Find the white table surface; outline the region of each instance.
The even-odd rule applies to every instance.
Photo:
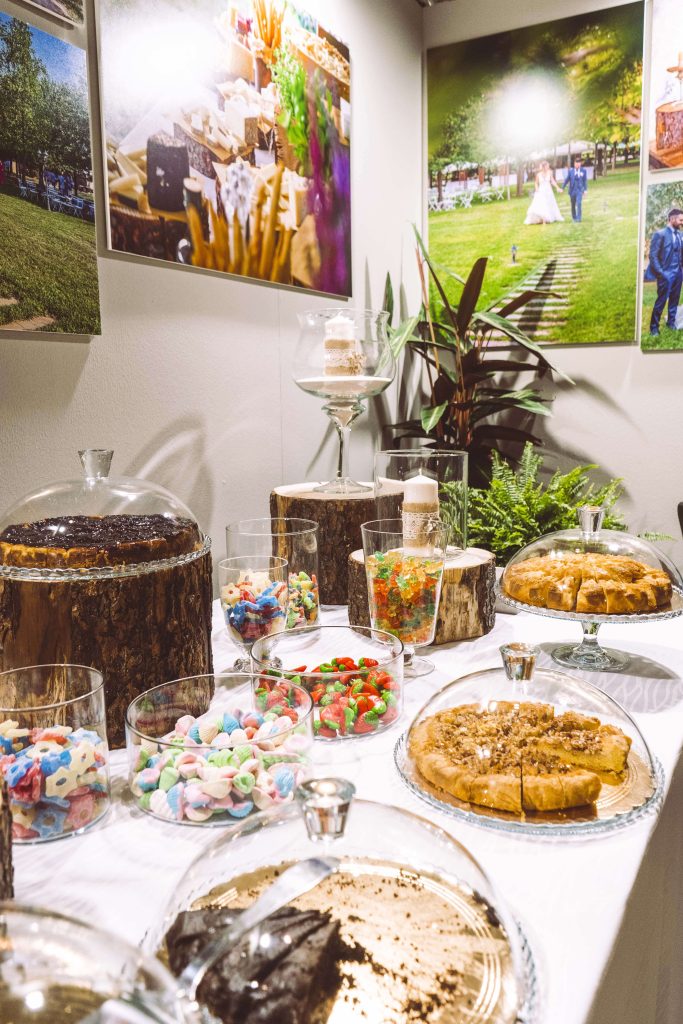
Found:
[[[542,664],[548,663],[550,642],[580,638],[579,625],[526,614],[498,616],[494,630],[487,637],[433,649],[436,672],[406,684],[406,704],[401,725],[363,743],[343,746],[351,754],[344,771],[356,784],[360,796],[399,805],[435,820],[472,851],[522,924],[536,959],[541,985],[541,1021],[552,1024],[679,1024],[683,1017],[683,920],[677,909],[683,906],[683,765],[671,784],[683,743],[683,619],[632,626],[603,626],[600,641],[636,655],[625,674],[590,674],[588,678],[616,698],[633,716],[665,771],[667,792],[664,810],[610,836],[550,843],[503,835],[459,822],[429,807],[406,789],[393,766],[393,747],[401,731],[430,694],[450,680],[471,671],[500,664],[498,646],[513,639],[544,645]],[[217,829],[188,828],[157,821],[137,810],[127,792],[124,754],[112,754],[114,806],[104,823],[83,836],[33,847],[15,847],[16,897],[20,901],[71,913],[140,944],[150,921],[162,915],[174,887],[195,855],[216,838]],[[220,608],[215,606],[213,638],[216,671],[229,667],[236,656],[222,625]],[[345,609],[323,613],[324,623],[345,622]]]

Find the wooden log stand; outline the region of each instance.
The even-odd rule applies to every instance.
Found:
[[[0,775],[0,902],[12,899],[14,895],[13,882],[12,842],[12,821],[9,797],[5,780]]]
[[[383,518],[394,518],[400,516],[401,493],[376,499],[373,491],[344,495],[329,494],[314,491],[315,484],[304,483],[278,487],[270,494],[270,511],[272,517],[298,517],[313,520],[319,524],[318,546],[320,599],[322,604],[343,605],[348,602],[348,558],[351,552],[362,546],[361,524]]]
[[[463,552],[447,559],[437,621],[435,645],[483,636],[492,630],[495,620],[495,556],[480,548],[469,548]],[[370,626],[367,585],[362,548],[351,553],[348,561],[349,583],[349,622],[354,625]]]
[[[209,551],[195,560],[138,576],[78,581],[45,582],[0,578],[0,671],[30,665],[70,663],[94,667],[104,674],[109,745],[115,748],[125,745],[124,719],[127,706],[134,697],[155,685],[177,678],[212,673],[211,627],[212,601],[211,556]]]

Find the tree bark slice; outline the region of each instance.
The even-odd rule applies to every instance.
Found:
[[[270,497],[271,517],[298,517],[313,520],[319,524],[318,546],[320,599],[322,604],[345,605],[348,599],[348,558],[351,552],[362,546],[361,525],[366,522],[382,518],[394,518],[400,516],[401,493],[376,499],[373,492],[345,495],[331,495],[314,491],[315,484],[305,483],[278,487],[272,491]]]
[[[40,664],[80,664],[98,669],[104,674],[109,745],[116,748],[125,745],[124,720],[128,703],[142,692],[165,681],[212,672],[211,628],[212,600],[211,556],[209,552],[194,561],[140,576],[75,582],[37,582],[0,579],[0,670]]]
[[[12,821],[9,797],[4,777],[0,776],[0,901],[10,900],[14,897],[13,878],[12,845]]]
[[[438,614],[435,643],[440,644],[482,636],[491,631],[495,622],[495,556],[482,549],[470,548],[463,552],[447,559]],[[351,553],[348,562],[349,584],[349,620],[352,625],[370,626],[368,596],[363,553],[362,549]]]

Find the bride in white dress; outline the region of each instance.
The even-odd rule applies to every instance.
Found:
[[[540,168],[535,177],[535,191],[524,222],[526,224],[545,224],[564,220],[552,190],[562,193],[548,164],[545,160],[540,163]]]

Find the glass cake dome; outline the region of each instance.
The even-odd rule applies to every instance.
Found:
[[[160,962],[112,935],[65,916],[15,903],[0,904],[0,1018],[13,1024],[54,1024],[58,1021],[76,1024],[129,1024],[148,1021],[158,1024],[200,1024],[196,1012],[177,1001],[175,982]]]
[[[265,891],[269,897],[268,917],[231,946],[204,977],[197,990],[198,1001],[223,1022],[272,1024],[292,1017],[294,1001],[301,1020],[317,1019],[323,1004],[329,1024],[453,1022],[509,1024],[534,1021],[535,977],[532,957],[521,932],[489,879],[467,849],[436,825],[395,807],[354,798],[354,785],[339,778],[318,778],[301,784],[290,804],[252,817],[199,854],[176,889],[162,921],[148,932],[143,946],[150,952],[163,951],[176,975],[186,972],[207,940],[235,927],[239,914],[249,906],[251,922],[259,919],[256,903]]]
[[[395,747],[395,760],[400,775],[411,791],[433,807],[470,824],[518,834],[557,839],[572,836],[587,836],[621,828],[654,811],[662,798],[662,771],[631,715],[610,696],[582,678],[550,668],[535,668],[540,648],[522,643],[510,643],[500,648],[504,666],[471,673],[446,685],[426,702]]]
[[[500,597],[507,604],[519,610],[552,617],[575,620],[582,624],[584,637],[580,645],[562,645],[553,651],[553,659],[564,666],[599,671],[621,671],[629,664],[630,658],[622,652],[602,649],[597,642],[598,629],[602,623],[630,623],[675,617],[683,612],[683,578],[675,565],[648,540],[625,532],[601,529],[606,508],[586,505],[578,510],[579,528],[550,533],[521,549],[506,566],[500,582]]]
[[[83,472],[80,478],[52,483],[31,492],[0,515],[0,575],[24,577],[28,573],[33,578],[42,573],[59,578],[75,569],[81,578],[85,569],[97,577],[99,568],[107,576],[130,573],[133,567],[140,569],[140,562],[157,569],[160,561],[197,558],[211,547],[189,508],[168,490],[147,480],[109,476],[113,450],[89,449],[78,452]],[[69,555],[60,556],[58,551],[71,549],[83,553],[89,546],[108,549],[109,555],[87,556],[83,564]],[[95,527],[90,521],[113,517]]]

